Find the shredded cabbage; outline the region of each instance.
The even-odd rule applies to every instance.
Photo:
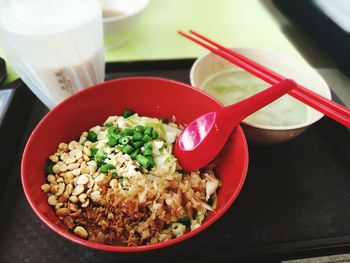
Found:
[[[178,223],[172,223],[171,228],[173,235],[177,237],[182,235],[185,234],[186,230],[186,226],[184,224]]]
[[[165,132],[165,138],[164,138],[166,142],[170,144],[174,143],[181,130],[175,127],[171,126],[167,124],[163,124],[163,125]]]

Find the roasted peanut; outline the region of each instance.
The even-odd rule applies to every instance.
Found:
[[[75,218],[80,216],[81,215],[81,211],[82,211],[80,208],[79,210],[73,213],[68,214],[70,215],[70,216]]]
[[[86,186],[88,187],[86,188],[90,188],[89,189],[93,187],[95,182],[94,181],[90,175],[89,176],[89,180]]]
[[[101,174],[95,178],[95,185],[96,183],[99,187],[100,186],[104,185],[108,183],[110,179],[110,177],[109,177],[104,174]]]
[[[77,204],[71,203],[69,206],[69,210],[73,212],[79,211],[78,210],[79,208]]]
[[[83,154],[83,160],[87,162],[88,161],[90,161],[90,158],[85,154]]]
[[[84,174],[90,174],[90,170],[88,166],[84,165],[85,166],[81,165],[80,170],[81,168],[81,173]]]
[[[83,203],[80,205],[84,208],[86,208],[89,204],[89,199],[88,199]]]
[[[60,172],[66,172],[67,170],[67,165],[63,162],[61,161],[56,164],[56,165],[58,168]]]
[[[55,174],[59,174],[60,172],[59,166],[56,164],[52,166],[52,170]]]
[[[83,154],[81,149],[74,149],[70,151],[69,155],[77,160],[81,158]]]
[[[54,183],[56,180],[55,176],[53,174],[49,174],[47,177],[47,181],[50,183]]]
[[[90,170],[90,174],[95,174],[97,169],[97,165],[96,164],[88,164],[89,170]],[[92,161],[88,162],[90,163]]]
[[[64,182],[67,184],[71,183],[74,178],[74,176],[72,172],[70,171],[66,171],[68,172],[64,173],[63,178],[64,178]]]
[[[67,168],[69,168],[67,169],[71,171],[76,169],[79,168],[80,164],[78,163],[70,163]]]
[[[70,159],[70,155],[66,152],[65,152],[61,154],[60,158],[64,163],[69,157]]]
[[[86,229],[80,226],[76,226],[78,227],[75,227],[74,231],[73,231],[75,235],[76,235],[82,238],[86,239],[88,236],[88,232],[85,230]]]
[[[48,200],[48,204],[52,206],[55,206],[58,202],[57,197],[54,195],[53,195],[49,197]]]
[[[87,137],[87,132],[85,136],[85,134],[84,132],[80,137],[79,142],[80,144],[84,144],[87,139],[86,137]]]
[[[52,162],[57,163],[59,160],[58,156],[54,155],[51,155],[49,158]]]
[[[109,185],[112,189],[118,187],[118,180],[116,179],[112,179],[109,183]]]
[[[63,204],[64,203],[60,202],[56,204],[55,207],[56,210],[60,209],[63,205]]]
[[[77,185],[74,189],[72,193],[73,196],[77,196],[81,194],[81,192],[82,194],[84,190],[84,186],[82,185]]]
[[[67,158],[64,162],[66,163],[64,164],[70,165],[68,164],[72,164],[76,162],[76,158],[72,157],[69,157],[71,158]]]
[[[66,189],[66,191],[69,197],[72,193],[73,189],[73,185],[71,184],[67,184]]]
[[[65,143],[60,143],[58,147],[58,149],[64,151],[62,152],[66,152],[68,149],[68,145]]]
[[[48,184],[43,184],[42,186],[41,184],[41,189],[44,193],[48,193],[50,190],[50,185]]]
[[[58,196],[62,195],[65,189],[65,184],[62,182],[58,184],[58,188],[56,193],[54,194],[57,196]]]
[[[61,177],[57,177],[56,182],[59,183],[64,182],[64,179]]]
[[[80,168],[78,168],[73,170],[72,171],[73,175],[78,176],[79,176],[81,172]]]
[[[56,215],[58,216],[63,216],[61,217],[66,216],[69,214],[69,210],[66,208],[60,208],[56,210]]]
[[[90,196],[90,197],[92,200],[93,201],[97,203],[101,201],[102,195],[101,197],[101,192],[99,191],[95,191],[91,193]]]
[[[91,156],[91,150],[89,146],[84,146],[83,153],[89,157]]]
[[[89,179],[87,174],[83,174],[79,176],[77,182],[78,185],[84,185],[88,183]]]
[[[69,199],[69,201],[73,203],[77,203],[79,201],[77,196],[70,196]]]
[[[78,198],[81,203],[85,203],[87,196],[84,192],[83,194],[80,194]]]
[[[90,195],[93,190],[93,188],[92,190],[91,188],[87,190],[86,193],[89,198],[90,196]]]
[[[59,185],[57,184],[51,184],[50,188],[50,192],[53,194],[56,194],[57,193],[59,189]]]
[[[68,149],[71,151],[75,149],[78,149],[83,150],[83,146],[78,142],[76,141],[71,141],[68,145]]]
[[[64,222],[66,226],[70,229],[74,227],[74,221],[72,217],[70,216],[65,216],[64,218]]]
[[[66,191],[59,197],[58,201],[62,203],[64,203],[68,201],[69,197],[68,192]]]

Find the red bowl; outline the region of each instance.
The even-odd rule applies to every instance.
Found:
[[[162,248],[182,241],[197,234],[219,219],[235,200],[241,189],[246,176],[248,163],[248,153],[246,139],[240,126],[236,128],[217,162],[216,172],[222,181],[222,185],[218,192],[218,200],[216,209],[208,215],[202,225],[193,231],[171,240],[154,244],[133,247],[115,246],[96,243],[79,238],[67,232],[47,202],[47,197],[39,187],[46,181],[43,169],[49,156],[56,151],[57,145],[61,142],[67,142],[77,138],[84,130],[104,122],[109,115],[121,115],[125,108],[131,108],[141,115],[172,119],[175,115],[177,123],[184,125],[204,113],[219,109],[223,105],[211,97],[197,89],[175,81],[157,78],[136,77],[115,80],[96,85],[80,92],[65,100],[46,115],[34,130],[28,141],[23,154],[21,173],[22,184],[27,199],[33,210],[44,223],[58,234],[76,243],[92,248],[106,251],[119,252],[137,252]]]

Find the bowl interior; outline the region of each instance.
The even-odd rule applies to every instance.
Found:
[[[104,0],[102,1],[101,2],[101,6],[104,14],[108,14],[108,17],[104,17],[103,19],[105,22],[117,20],[130,16],[142,11],[147,5],[148,4],[148,0]]]
[[[283,76],[296,80],[300,84],[325,97],[331,99],[331,93],[327,84],[319,74],[307,64],[282,54],[271,50],[250,48],[233,48],[231,49],[267,67]],[[192,66],[190,76],[192,85],[200,88],[206,79],[214,74],[237,67],[231,63],[219,57],[214,54],[210,53],[198,59]],[[323,115],[323,114],[307,106],[308,112],[308,116],[306,122],[299,125],[282,127],[257,125],[252,123],[246,122],[245,123],[251,126],[256,127],[275,130],[294,129],[310,125],[320,119]]]
[[[196,234],[218,219],[228,208],[236,198],[243,184],[247,172],[248,152],[245,138],[240,126],[235,130],[225,148],[221,153],[216,170],[223,184],[219,191],[217,208],[206,219],[202,226],[180,237],[161,243],[143,246],[131,247],[112,246],[95,243],[81,239],[67,232],[62,225],[47,202],[47,198],[40,189],[45,180],[43,169],[48,157],[55,152],[57,145],[61,142],[67,142],[77,138],[84,130],[104,122],[109,115],[121,115],[125,108],[130,108],[142,115],[170,119],[174,116],[178,124],[185,124],[202,114],[222,107],[222,105],[204,93],[198,90],[178,82],[154,78],[126,78],[103,83],[87,89],[71,97],[63,102],[46,115],[33,132],[27,144],[23,155],[21,175],[23,187],[27,198],[34,211],[51,229],[63,236],[75,242],[89,247],[108,251],[133,252],[158,248],[178,242]]]

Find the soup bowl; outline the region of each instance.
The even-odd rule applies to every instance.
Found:
[[[241,47],[232,48],[232,50],[278,73],[283,76],[294,80],[305,87],[331,100],[331,91],[324,79],[319,75],[317,71],[304,62],[275,51],[266,49]],[[249,142],[256,144],[275,144],[291,140],[304,132],[309,127],[321,119],[324,115],[308,106],[305,108],[307,117],[299,123],[286,125],[282,123],[275,124],[263,123],[247,119],[243,120],[242,126]],[[243,70],[213,53],[209,53],[196,60],[191,69],[190,74],[191,85],[202,89],[206,81],[212,77],[223,72],[234,70],[239,72]],[[286,109],[292,110],[293,106],[281,104]],[[284,97],[290,97],[287,93]]]

